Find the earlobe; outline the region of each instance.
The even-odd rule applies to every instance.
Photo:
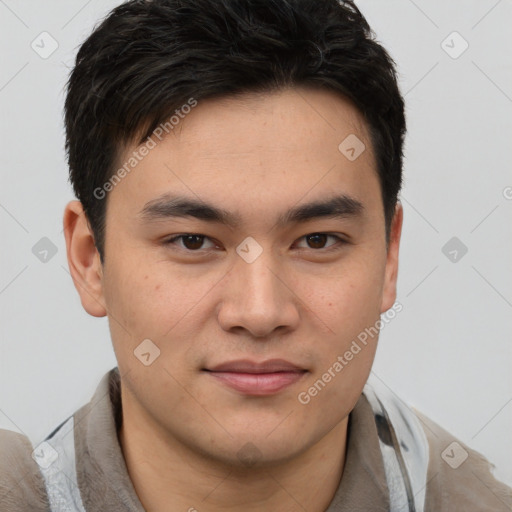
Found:
[[[396,299],[396,289],[398,273],[399,253],[399,249],[403,220],[403,208],[400,202],[397,202],[394,215],[391,226],[389,243],[386,262],[385,275],[381,307],[381,313],[383,313],[392,307]]]
[[[103,294],[102,267],[98,251],[95,246],[93,234],[80,201],[73,200],[66,205],[63,221],[68,263],[70,272],[75,286],[80,296],[81,302],[85,310],[91,315],[97,317],[104,317],[107,313]]]

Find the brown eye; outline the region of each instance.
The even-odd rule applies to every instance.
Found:
[[[312,249],[320,251],[321,249],[325,252],[331,250],[335,250],[340,248],[346,243],[345,240],[340,237],[339,236],[327,233],[311,233],[313,234],[306,235],[301,238],[298,247],[301,249]],[[334,243],[328,244],[329,239],[334,240]],[[302,245],[305,241],[306,245]]]
[[[319,249],[324,248],[325,245],[327,241],[328,235],[319,233],[321,234],[314,234],[308,235],[307,234],[306,239],[308,243],[311,248]]]
[[[200,249],[202,245],[204,240],[204,236],[194,235],[187,235],[182,237],[183,243],[183,244],[187,249],[192,250],[196,250]]]
[[[178,235],[168,240],[163,244],[170,246],[175,245],[180,249],[192,252],[206,249],[214,247],[214,245],[209,238],[204,235],[194,234],[186,234],[182,235]],[[210,241],[210,247],[204,247],[205,240]]]

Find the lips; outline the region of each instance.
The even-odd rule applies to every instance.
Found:
[[[237,360],[220,364],[210,368],[208,368],[208,371],[219,372],[253,373],[271,373],[280,372],[305,371],[305,370],[283,359],[273,359],[265,361],[259,363],[248,360]]]
[[[281,359],[272,359],[262,362],[258,362],[247,360],[238,360],[227,362],[205,369],[206,372],[218,382],[244,394],[256,396],[262,396],[274,394],[295,383],[308,371],[292,363]]]

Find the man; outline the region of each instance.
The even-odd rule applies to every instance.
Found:
[[[397,198],[401,187],[404,108],[390,56],[373,39],[367,23],[353,3],[334,0],[141,0],[128,2],[116,8],[81,46],[68,85],[65,120],[70,177],[78,199],[67,204],[64,221],[69,268],[85,310],[94,317],[108,316],[118,367],[105,375],[91,401],[62,423],[36,448],[20,434],[1,433],[0,510],[107,511],[368,511],[511,510],[511,490],[493,478],[485,459],[375,383],[367,383],[382,322],[401,309],[395,295],[403,211]]]

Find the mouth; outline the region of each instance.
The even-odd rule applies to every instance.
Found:
[[[302,379],[308,371],[282,359],[274,359],[261,362],[257,362],[246,360],[240,360],[223,363],[203,370],[218,382],[231,388],[243,394],[255,396],[265,396],[275,394],[281,391]]]

